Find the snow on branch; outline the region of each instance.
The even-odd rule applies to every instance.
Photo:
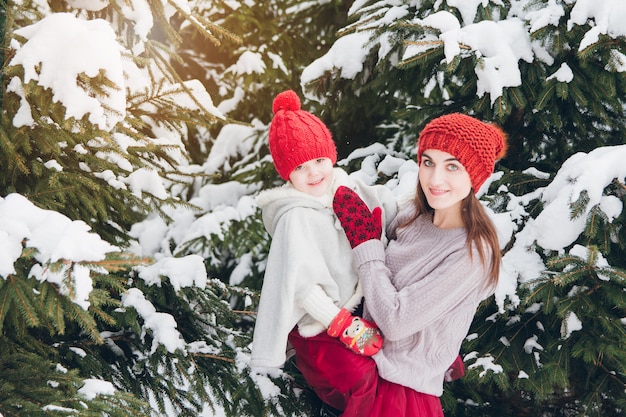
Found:
[[[58,286],[62,294],[68,295],[76,303],[85,309],[90,305],[88,301],[92,286],[89,268],[77,263],[84,262],[95,262],[104,260],[108,252],[118,252],[118,248],[101,239],[99,235],[90,231],[90,227],[82,221],[74,221],[55,211],[40,209],[20,194],[11,194],[4,198],[0,198],[0,277],[5,278],[16,273],[15,264],[22,255],[23,247],[36,249],[34,257],[39,263],[32,267],[30,275],[41,281],[48,281]],[[69,261],[61,270],[47,266],[59,261]],[[71,285],[68,284],[66,277],[69,273],[71,277]]]

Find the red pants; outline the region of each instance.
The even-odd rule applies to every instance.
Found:
[[[444,417],[439,397],[420,393],[412,389],[385,380],[379,377],[373,358],[355,354],[344,346],[342,342],[323,333],[314,337],[304,338],[294,329],[289,336],[289,340],[296,352],[296,364],[309,385],[313,388],[322,401],[339,410],[343,410],[342,417]]]

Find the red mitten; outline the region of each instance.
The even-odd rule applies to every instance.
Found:
[[[465,368],[464,363],[460,355],[457,356],[457,357],[448,370],[447,370],[444,378],[446,382],[450,382],[458,379],[464,376],[465,372]]]
[[[369,321],[359,317],[353,316],[347,309],[343,308],[332,321],[327,331],[331,337],[337,337],[350,349],[354,352],[366,356],[372,356],[381,349],[383,340],[381,335],[376,325]]]
[[[364,201],[360,198],[356,192],[349,188],[344,186],[340,186],[335,193],[333,201],[333,209],[339,220],[344,230],[352,248],[354,248],[360,244],[371,239],[380,239],[382,234],[382,211],[380,207],[376,207],[371,212]]]

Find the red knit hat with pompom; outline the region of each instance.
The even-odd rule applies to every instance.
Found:
[[[469,174],[475,194],[494,171],[495,161],[503,157],[506,152],[506,134],[496,125],[483,122],[477,119],[463,114],[453,113],[436,118],[429,122],[422,131],[419,137],[417,154],[418,164],[420,164],[422,154],[425,150],[434,149],[446,152],[454,156],[464,167]]]
[[[301,103],[297,94],[290,89],[277,95],[273,102],[272,108],[274,115],[269,131],[269,146],[276,170],[283,179],[288,180],[291,173],[296,167],[310,160],[324,157],[328,158],[335,164],[337,157],[336,147],[329,130],[320,119],[310,113],[300,109]]]

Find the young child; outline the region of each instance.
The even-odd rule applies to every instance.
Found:
[[[359,354],[369,356],[377,352],[382,345],[382,338],[374,324],[352,315],[363,299],[350,244],[333,211],[332,204],[335,190],[342,185],[354,190],[371,207],[382,207],[382,213],[377,212],[385,225],[394,217],[397,209],[395,200],[390,190],[383,186],[370,186],[350,177],[342,169],[334,167],[337,157],[336,148],[328,128],[316,116],[300,109],[300,99],[293,90],[281,92],[274,100],[272,109],[274,114],[269,133],[269,146],[276,170],[287,183],[283,186],[261,192],[257,198],[265,226],[272,238],[253,337],[251,368],[276,368],[284,365],[289,335],[308,338],[324,333],[343,342],[347,348]],[[296,349],[296,358],[307,354]]]

